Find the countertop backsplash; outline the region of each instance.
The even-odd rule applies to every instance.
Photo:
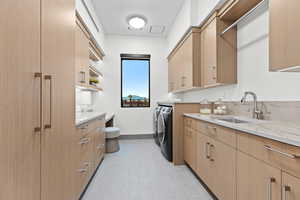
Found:
[[[291,122],[295,123],[300,124],[300,101],[259,101],[258,103],[258,107],[263,113],[263,118],[266,120],[278,121],[287,122]],[[244,116],[248,117],[252,117],[253,105],[253,101],[252,103],[251,101],[244,104],[243,104],[239,102],[223,102],[227,105],[229,114],[234,115]]]

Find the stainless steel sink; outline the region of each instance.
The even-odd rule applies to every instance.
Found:
[[[235,117],[226,117],[222,118],[215,118],[218,120],[227,122],[232,123],[238,124],[245,123],[250,123],[250,122],[245,120],[239,119]]]

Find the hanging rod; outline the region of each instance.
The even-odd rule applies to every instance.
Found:
[[[231,25],[228,27],[222,32],[221,31],[220,35],[226,34],[225,33],[234,27],[241,21],[247,17],[254,11],[262,5],[263,5],[264,2],[268,0],[263,0],[259,3],[245,14],[237,20]]]

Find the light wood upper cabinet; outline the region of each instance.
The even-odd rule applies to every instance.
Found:
[[[280,170],[266,164],[265,163],[245,154],[238,151],[237,168],[237,200],[264,200],[268,199],[273,200],[281,200],[281,172]]]
[[[35,77],[35,73],[41,73],[40,62],[40,0],[34,0],[18,1],[2,0],[0,8],[0,39],[1,43],[0,48],[0,91],[1,95],[0,106],[0,186],[0,200],[40,200],[40,131],[35,128],[41,127],[40,120],[40,98],[41,76]]]
[[[202,85],[206,86],[215,85],[217,82],[217,44],[216,19],[215,19],[210,22],[202,32],[201,35],[201,47],[202,67],[202,74],[201,72],[202,78]]]
[[[299,0],[290,0],[286,1],[278,0],[269,0],[270,22],[269,45],[270,49],[270,71],[280,70],[291,67],[300,66],[300,58],[299,54],[300,50],[300,40],[299,36],[300,28],[299,24],[300,16],[299,12],[300,2]]]
[[[192,28],[191,32],[183,39],[171,53],[168,58],[169,66],[169,92],[172,92],[186,89],[190,89],[194,87],[200,87],[201,82],[200,79],[200,74],[201,68],[200,70],[201,65],[200,60],[201,56],[200,55],[200,29]]]
[[[224,29],[230,25],[230,23],[221,20],[215,14],[203,25],[201,35],[201,75],[202,87],[211,87],[220,85],[231,84],[237,83],[237,52],[236,47],[237,43],[236,28],[230,30],[222,36],[219,35]]]
[[[300,199],[300,179],[290,175],[284,172],[282,174],[282,183],[283,181],[282,190],[282,196],[283,196],[282,200],[296,200]]]
[[[197,130],[200,124],[195,120],[189,118],[185,118],[185,126],[184,149],[187,152],[184,152],[186,162],[188,163],[197,174],[206,184],[214,193],[219,199],[226,200],[236,200],[236,149],[216,140],[214,137],[210,137],[202,132]],[[197,165],[194,168],[193,165]]]
[[[75,65],[76,73],[76,85],[87,86],[89,85],[89,39],[87,38],[87,34],[79,24],[78,25],[78,21],[76,27],[75,45],[76,59]]]

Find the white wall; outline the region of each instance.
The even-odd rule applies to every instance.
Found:
[[[244,91],[248,90],[256,92],[260,100],[300,100],[300,73],[269,72],[269,49],[268,45],[269,39],[268,32],[269,34],[269,15],[268,6],[266,5],[253,13],[249,18],[238,24],[238,84],[236,85],[210,89],[199,91],[187,92],[182,95],[185,101],[199,101],[204,98],[207,98],[213,100],[217,99],[218,97],[222,97],[227,100],[240,100]]]
[[[120,36],[108,35],[106,38],[106,52],[107,56],[105,57],[103,69],[104,76],[104,80],[103,84],[104,92],[99,94],[100,100],[96,100],[98,110],[105,111],[109,113],[116,113],[115,123],[121,130],[121,134],[144,134],[153,133],[152,111],[157,101],[163,98],[167,95],[167,81],[168,73],[167,69],[166,50],[167,44],[165,39],[158,38],[127,36]],[[120,108],[121,92],[121,77],[120,54],[122,53],[145,54],[151,54],[151,108]]]
[[[192,0],[191,7],[192,5],[191,12],[191,25],[194,26],[199,26],[211,12],[218,8],[226,2],[228,0]]]
[[[190,27],[192,22],[191,21],[191,0],[185,0],[180,11],[179,12],[173,23],[172,27],[169,32],[168,34],[167,41],[168,46],[167,47],[167,52],[169,52],[174,48],[177,43],[181,38],[189,27]]]
[[[171,52],[171,51],[187,30],[192,26],[199,26],[212,11],[220,7],[226,0],[185,0],[180,11],[179,12],[171,28],[167,37],[168,45],[167,52]]]

